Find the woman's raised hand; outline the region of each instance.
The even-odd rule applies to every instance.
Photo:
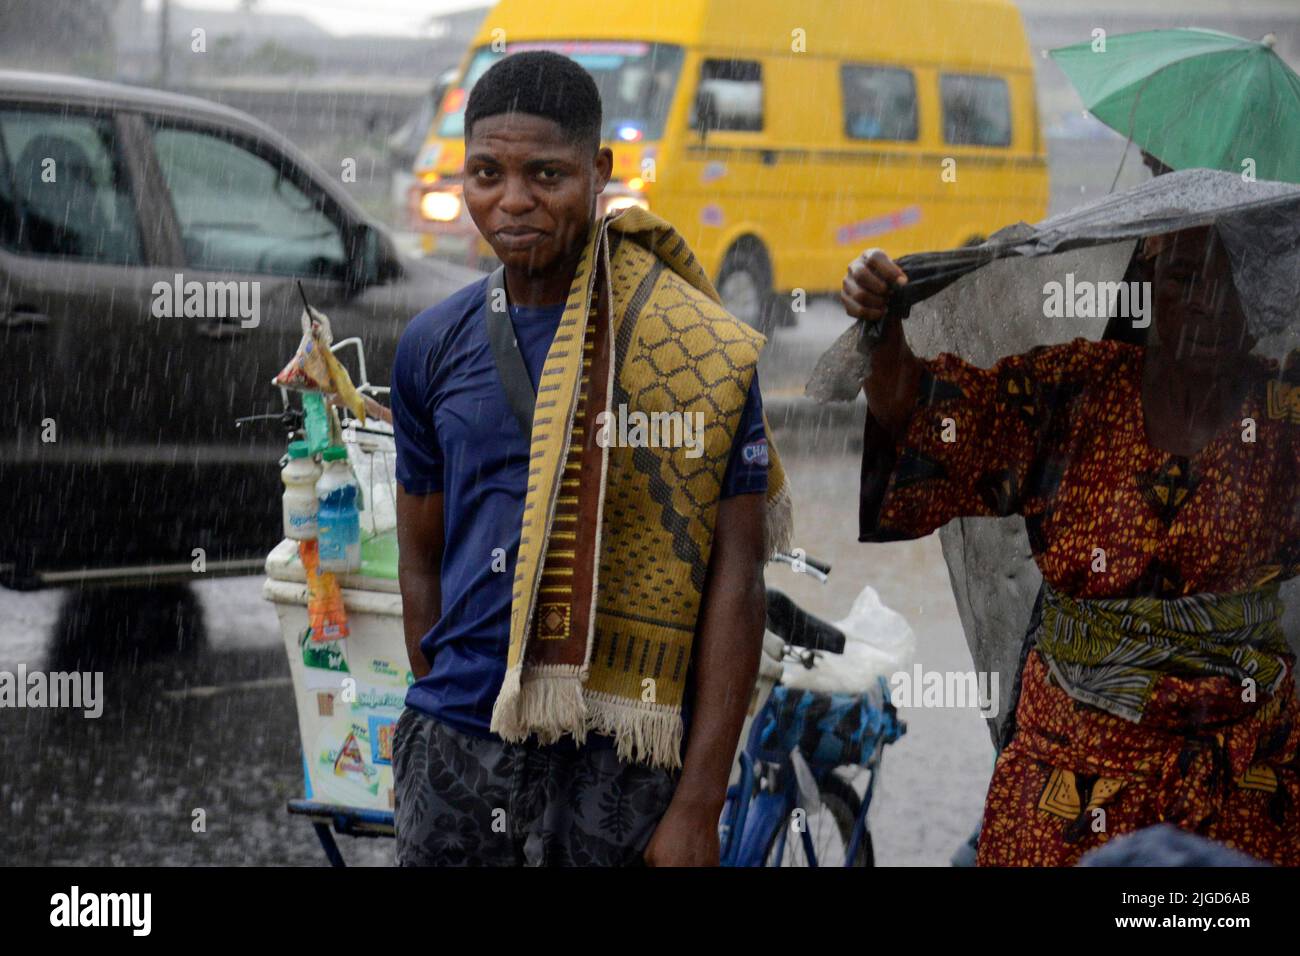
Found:
[[[888,256],[882,249],[870,249],[865,251],[849,265],[847,274],[843,282],[840,297],[846,312],[851,318],[877,321],[885,319],[888,299],[893,290],[906,284],[907,276]]]

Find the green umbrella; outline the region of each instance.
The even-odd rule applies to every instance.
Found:
[[[1251,168],[1257,178],[1300,183],[1300,77],[1274,53],[1272,36],[1256,41],[1203,29],[1170,29],[1115,35],[1100,39],[1054,50],[1050,52],[1080,93],[1089,112],[1173,169],[1208,168],[1240,173]]]

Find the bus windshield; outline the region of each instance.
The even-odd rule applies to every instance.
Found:
[[[603,110],[602,139],[607,142],[634,142],[660,139],[683,58],[680,46],[632,41],[557,41],[507,43],[503,53],[484,46],[475,51],[461,84],[450,92],[444,102],[438,132],[440,137],[459,137],[464,135],[464,112],[469,92],[477,81],[490,67],[504,56],[529,50],[549,50],[573,58],[593,76],[600,94]]]

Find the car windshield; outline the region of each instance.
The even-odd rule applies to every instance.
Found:
[[[600,94],[603,108],[602,138],[606,141],[634,142],[657,139],[661,136],[682,62],[682,50],[679,46],[631,41],[538,41],[507,44],[503,53],[487,47],[479,48],[472,57],[463,82],[451,91],[444,103],[438,132],[441,137],[458,137],[464,134],[464,111],[469,92],[480,77],[502,57],[529,50],[549,50],[571,57],[586,69],[594,78]]]

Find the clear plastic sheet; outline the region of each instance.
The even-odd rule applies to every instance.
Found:
[[[1234,282],[1262,354],[1279,357],[1300,344],[1300,186],[1271,182],[1246,182],[1237,174],[1208,170],[1185,170],[1158,177],[1094,203],[1047,219],[1035,226],[1020,223],[1001,230],[980,246],[900,257],[898,262],[910,279],[894,296],[890,308],[898,314],[930,321],[943,321],[954,338],[945,340],[942,348],[978,362],[983,360],[962,351],[961,340],[993,343],[993,359],[1053,340],[1051,322],[1042,317],[1043,288],[1047,282],[1061,281],[1067,272],[1096,281],[1118,281],[1123,277],[1135,240],[1142,237],[1214,224],[1232,260]],[[820,359],[805,391],[817,401],[850,401],[857,395],[869,359],[858,349],[862,325],[853,323]],[[1085,320],[1072,320],[1078,336],[1091,334]],[[906,323],[910,342],[918,323]]]

